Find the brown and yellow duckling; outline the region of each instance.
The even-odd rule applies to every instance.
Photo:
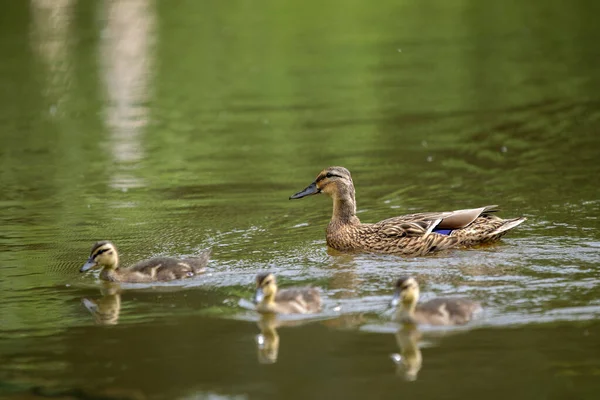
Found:
[[[153,258],[139,262],[128,268],[123,268],[119,266],[119,257],[115,247],[110,241],[101,241],[94,244],[92,247],[90,256],[86,263],[81,267],[80,272],[85,272],[96,267],[102,267],[100,278],[107,281],[116,282],[145,283],[159,281],[168,281],[192,277],[203,273],[208,262],[210,254],[209,250],[193,258],[180,259],[164,257]]]
[[[395,319],[402,324],[416,325],[420,324],[437,325],[460,325],[465,324],[472,320],[475,313],[481,311],[481,304],[467,299],[455,298],[437,298],[417,305],[420,292],[418,282],[413,277],[401,277],[396,283],[396,290],[390,305],[396,308]]]
[[[321,171],[314,182],[303,190],[291,196],[290,199],[297,199],[311,195],[325,193],[333,199],[333,216],[327,228],[327,244],[338,251],[360,251],[389,253],[416,256],[457,246],[470,246],[497,241],[509,230],[522,223],[527,218],[502,219],[494,215],[497,206],[488,206],[472,209],[438,212],[419,213],[395,217],[371,224],[361,223],[356,214],[355,190],[350,172],[344,167],[334,166]]]
[[[278,289],[275,277],[272,273],[260,273],[256,279],[256,290],[254,298],[254,302],[256,305],[256,310],[261,313],[294,314],[304,314],[315,313],[321,310],[321,298],[318,290],[310,287],[292,288],[281,290]]]

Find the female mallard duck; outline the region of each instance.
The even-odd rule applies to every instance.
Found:
[[[119,265],[119,259],[117,251],[114,245],[108,241],[101,241],[94,244],[92,247],[90,256],[86,263],[81,267],[80,272],[84,272],[98,266],[103,268],[100,274],[100,278],[107,281],[118,282],[145,283],[159,281],[167,281],[195,276],[203,272],[208,262],[210,254],[210,250],[207,251],[194,258],[179,259],[163,257],[155,258],[142,261],[128,268],[121,268]]]
[[[402,277],[396,283],[396,290],[390,305],[397,308],[395,318],[398,322],[405,324],[453,325],[460,325],[465,324],[470,321],[475,313],[481,310],[480,304],[466,299],[439,298],[431,300],[421,304],[417,304],[419,297],[419,287],[417,281],[411,277]]]
[[[328,168],[320,172],[315,181],[302,191],[292,195],[289,199],[296,199],[315,194],[324,193],[332,197],[334,204],[332,218],[327,228],[327,244],[334,249],[342,251],[363,251],[389,253],[416,256],[460,245],[469,246],[495,241],[504,235],[507,231],[523,222],[527,218],[501,219],[494,215],[497,206],[488,206],[479,208],[444,212],[434,212],[413,214],[395,217],[371,224],[362,224],[356,215],[355,191],[350,172],[345,168],[337,166]]]
[[[254,298],[254,302],[256,305],[256,310],[261,313],[295,314],[293,313],[305,314],[319,312],[321,305],[321,301],[319,293],[317,289],[309,287],[295,288],[290,288],[283,290],[278,290],[275,277],[272,273],[260,273],[256,279],[256,290]]]

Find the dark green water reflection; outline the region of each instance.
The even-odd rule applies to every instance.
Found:
[[[0,397],[131,398],[483,398],[597,398],[600,369],[599,175],[600,135],[599,3],[592,1],[435,1],[425,2],[381,1],[374,5],[356,1],[255,2],[31,0],[4,4],[0,24]],[[385,256],[332,254],[325,247],[324,230],[331,212],[330,200],[320,196],[289,203],[287,197],[306,186],[323,167],[342,164],[353,172],[361,220],[369,222],[408,212],[454,209],[500,204],[506,217],[525,215],[530,219],[496,246],[413,259]],[[424,331],[421,339],[422,365],[414,382],[406,381],[389,356],[400,352],[393,327],[383,314],[393,280],[400,274],[414,274],[422,283],[423,296],[464,295],[483,301],[487,313],[471,330]],[[190,255],[212,246],[211,271],[195,280],[160,285],[105,288],[92,276],[77,273],[93,241],[110,238],[119,246],[124,264],[155,255]],[[261,331],[254,316],[237,305],[239,298],[251,298],[253,275],[267,269],[277,273],[283,285],[312,283],[323,288],[328,315],[342,315],[323,321],[263,328],[263,341],[278,337],[276,363],[267,363],[255,340]]]

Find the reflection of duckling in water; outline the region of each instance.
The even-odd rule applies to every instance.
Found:
[[[319,312],[321,308],[321,299],[318,290],[310,287],[292,288],[278,290],[275,276],[270,273],[261,273],[256,276],[256,291],[253,299],[256,306],[256,311],[262,314],[258,323],[261,333],[257,335],[258,355],[259,362],[263,364],[271,364],[277,362],[280,339],[276,329],[281,326],[296,326],[310,322],[301,320],[278,320],[277,314],[307,314]]]
[[[105,281],[120,282],[145,283],[159,281],[167,281],[191,277],[204,272],[206,266],[210,255],[210,250],[203,253],[197,257],[182,259],[160,257],[142,261],[128,268],[121,268],[119,265],[119,259],[117,251],[114,245],[108,241],[100,241],[93,245],[90,256],[87,262],[81,267],[80,272],[84,272],[99,266],[103,267],[99,277]]]
[[[305,314],[318,312],[321,307],[321,301],[319,293],[317,289],[309,287],[295,288],[290,288],[282,290],[278,290],[276,280],[274,275],[270,273],[261,273],[256,278],[256,290],[254,300],[257,312],[264,313],[293,314]]]
[[[465,324],[470,321],[475,313],[481,310],[480,304],[467,299],[455,298],[437,298],[417,305],[419,297],[419,287],[417,281],[411,277],[402,277],[396,283],[396,290],[390,305],[396,307],[396,311],[395,318],[398,322],[412,324],[449,325],[458,325]]]
[[[276,362],[278,357],[279,343],[279,336],[276,329],[278,324],[275,314],[270,313],[268,314],[263,314],[258,322],[261,333],[256,337],[258,350],[258,361],[262,364],[271,364]]]
[[[421,368],[422,364],[422,355],[418,345],[421,335],[415,325],[405,324],[396,332],[396,339],[400,350],[400,354],[392,354],[391,357],[393,361],[397,364],[397,368],[396,372],[399,376],[403,376],[407,381],[413,381],[417,379],[417,375]]]
[[[116,284],[109,283],[102,289],[103,297],[97,300],[92,300],[84,297],[82,300],[83,305],[92,313],[97,324],[104,325],[117,325],[120,313],[121,303],[120,287]]]
[[[277,329],[281,327],[297,327],[315,322],[315,320],[309,319],[279,319],[276,313],[263,313],[257,324],[261,331],[256,337],[258,349],[258,359],[260,364],[271,364],[277,362],[280,340]]]

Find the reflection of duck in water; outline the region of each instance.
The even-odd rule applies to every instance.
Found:
[[[144,283],[158,281],[167,281],[191,277],[204,272],[206,266],[210,255],[210,250],[205,252],[194,258],[178,259],[174,258],[160,257],[142,261],[128,268],[121,268],[119,265],[119,259],[117,251],[114,245],[108,241],[100,241],[93,245],[90,256],[87,262],[81,267],[80,272],[85,272],[100,265],[103,268],[100,274],[100,278],[107,281],[118,282]]]
[[[261,333],[257,335],[258,359],[259,363],[264,364],[271,364],[276,362],[278,357],[279,343],[279,336],[276,329],[278,326],[278,322],[275,314],[269,313],[267,314],[263,314],[258,322]]]
[[[121,306],[121,301],[120,288],[117,284],[111,283],[107,283],[102,290],[103,297],[97,300],[92,300],[84,297],[82,300],[83,305],[92,313],[97,324],[104,325],[116,325],[118,322]]]
[[[350,172],[344,167],[334,166],[320,172],[314,182],[303,190],[291,196],[290,199],[297,199],[316,194],[325,193],[333,199],[334,206],[332,218],[327,228],[326,238],[328,246],[341,251],[359,251],[402,254],[407,255],[424,255],[431,252],[442,250],[460,245],[469,246],[496,241],[510,230],[523,222],[525,218],[502,219],[494,215],[497,206],[489,206],[471,209],[442,212],[432,212],[413,214],[395,217],[371,224],[362,224],[356,215],[355,190]]]
[[[396,372],[399,376],[403,376],[407,381],[413,381],[417,379],[417,375],[421,368],[422,364],[422,355],[418,345],[421,335],[415,325],[405,324],[396,332],[396,339],[400,350],[400,354],[392,354],[391,357],[393,361],[397,364],[397,368]]]
[[[396,283],[396,290],[390,305],[396,307],[395,318],[398,322],[412,324],[449,325],[458,325],[465,324],[470,321],[475,313],[481,310],[480,304],[467,299],[455,298],[437,298],[417,305],[419,297],[419,286],[416,280],[411,277],[402,277]]]
[[[290,288],[282,290],[278,290],[276,280],[274,275],[270,273],[262,273],[256,276],[256,290],[254,298],[254,302],[256,305],[256,310],[261,313],[294,314],[305,314],[318,312],[321,307],[321,301],[319,293],[317,289],[309,287],[295,288]]]

